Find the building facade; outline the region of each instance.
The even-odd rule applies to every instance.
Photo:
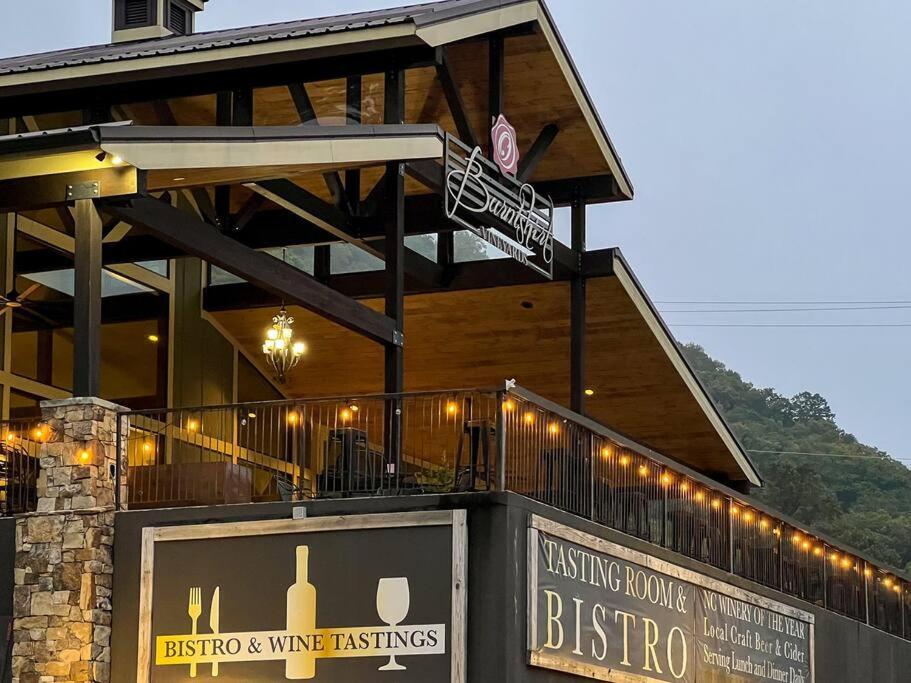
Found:
[[[539,0],[452,0],[379,11],[204,33],[194,31],[204,0],[113,0],[111,44],[0,60],[0,264],[5,286],[0,313],[0,486],[0,622],[7,628],[2,675],[19,683],[189,680],[484,681],[902,681],[911,667],[911,583],[907,577],[766,507],[750,496],[761,477],[687,362],[619,249],[587,250],[587,205],[632,200],[633,186],[544,3]],[[569,236],[558,240],[553,226],[566,223]]]

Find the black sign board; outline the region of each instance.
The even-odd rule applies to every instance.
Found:
[[[539,195],[531,184],[521,182],[501,172],[497,165],[486,159],[479,147],[471,148],[447,133],[445,144],[445,177],[444,200],[447,217],[472,232],[503,252],[550,279],[553,273],[553,205],[551,201]]]
[[[323,683],[464,681],[465,511],[303,519],[155,528],[144,530],[137,681],[182,682],[201,677],[240,681],[312,680]]]
[[[632,550],[534,516],[529,534],[529,663],[600,680],[628,683],[759,683],[763,682],[812,683],[813,617],[807,613]]]

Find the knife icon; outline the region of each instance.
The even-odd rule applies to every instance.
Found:
[[[220,633],[219,621],[220,617],[220,587],[215,587],[211,603],[209,624],[213,634],[216,634]],[[212,676],[216,678],[219,674],[219,664],[217,661],[212,663]]]

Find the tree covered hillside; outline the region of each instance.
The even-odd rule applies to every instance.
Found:
[[[781,395],[772,389],[755,387],[693,343],[682,346],[683,352],[760,470],[766,486],[757,491],[757,496],[771,506],[884,562],[911,572],[911,470],[879,449],[863,444],[839,427],[825,398],[815,393],[804,392],[790,398]],[[829,455],[775,455],[756,451],[769,451],[843,455],[853,457],[833,457]]]

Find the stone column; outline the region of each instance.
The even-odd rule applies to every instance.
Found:
[[[14,683],[53,683],[66,681],[109,682],[110,672],[111,598],[113,568],[112,557],[116,467],[116,414],[120,407],[91,397],[41,403],[43,415],[53,434],[41,448],[37,512],[17,517],[12,667]]]

